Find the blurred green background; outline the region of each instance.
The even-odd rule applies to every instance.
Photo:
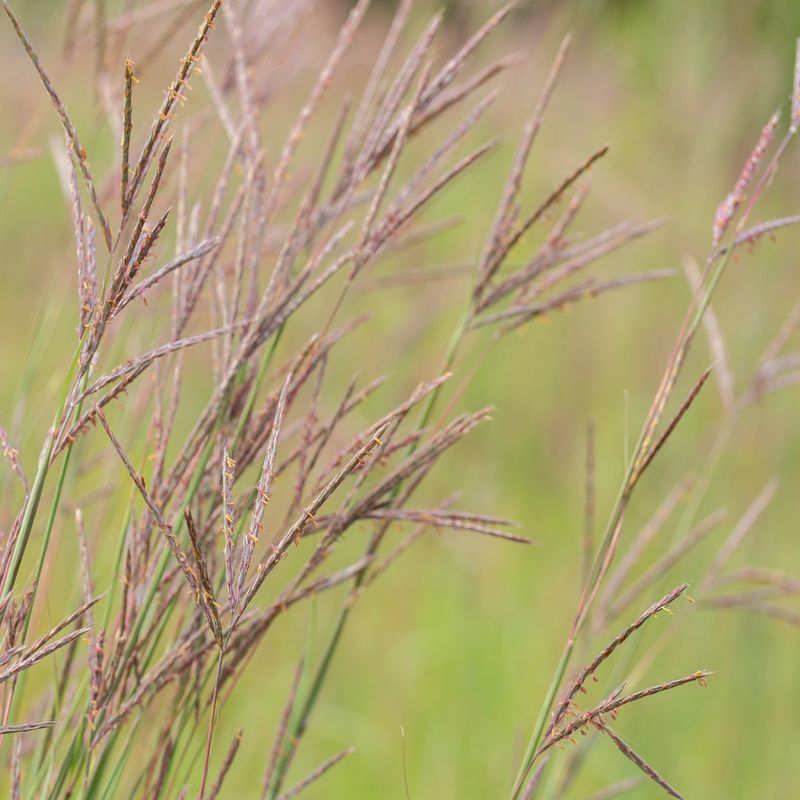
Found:
[[[604,275],[664,267],[679,268],[676,279],[597,299],[503,340],[477,374],[460,405],[472,409],[492,402],[495,421],[474,433],[436,470],[426,496],[462,492],[461,507],[513,517],[541,544],[526,550],[448,533],[426,537],[359,605],[294,771],[298,776],[350,743],[359,751],[306,794],[310,798],[405,798],[404,770],[410,798],[505,797],[570,624],[579,589],[586,423],[596,423],[598,523],[602,524],[622,475],[626,443],[636,435],[689,299],[679,266],[686,253],[704,261],[715,207],[730,188],[762,125],[777,106],[787,111],[800,10],[796,2],[577,1],[524,4],[481,53],[483,63],[508,50],[524,49],[527,58],[500,82],[503,92],[475,139],[500,136],[500,149],[438,201],[429,218],[460,217],[464,224],[392,260],[392,270],[474,261],[491,221],[511,159],[518,130],[533,107],[551,58],[567,30],[575,36],[570,57],[532,158],[524,198],[532,204],[598,144],[611,143],[611,154],[592,172],[592,194],[579,226],[587,234],[627,217],[669,216],[667,228],[599,264]],[[647,686],[703,667],[718,671],[706,692],[693,686],[626,710],[617,729],[689,798],[795,797],[800,771],[792,746],[798,735],[800,644],[798,632],[777,622],[678,605],[675,620],[658,619],[640,639],[647,644],[668,628],[671,637],[634,683]],[[61,366],[73,346],[75,295],[71,230],[49,148],[60,136],[56,120],[5,19],[0,29],[0,155],[31,148],[32,160],[0,168],[0,422],[19,431],[24,463],[31,472],[55,402]],[[800,573],[796,531],[800,458],[796,392],[768,398],[744,416],[703,508],[725,507],[729,517],[718,533],[670,573],[662,588],[697,579],[736,520],[773,474],[782,480],[776,499],[735,559],[735,565],[754,563]],[[366,381],[389,370],[393,380],[357,422],[367,422],[417,381],[436,373],[469,286],[457,281],[364,294],[344,313],[370,310],[373,319],[350,345]],[[800,294],[797,254],[800,233],[789,230],[737,258],[715,301],[739,387],[745,385],[758,356]],[[225,797],[248,797],[266,765],[272,729],[309,626],[302,610],[282,620],[222,712],[217,759],[238,726],[246,733]],[[60,61],[64,2],[14,2],[84,135],[93,164],[108,164],[113,144],[91,84],[92,56]],[[630,537],[682,475],[700,470],[723,414],[715,386],[709,386],[642,486],[625,524]],[[567,797],[580,798],[635,771],[608,743],[597,742]],[[797,213],[799,156],[792,151],[756,215],[757,220]],[[185,46],[186,35],[169,42],[141,83],[143,109],[153,107]],[[497,4],[452,2],[439,54],[444,55]],[[376,3],[349,63],[367,63],[388,23],[388,3]],[[276,146],[298,106],[297,96],[285,92],[266,113],[266,140]],[[99,547],[120,529],[122,509],[109,506],[90,514]],[[336,598],[327,597],[315,607],[313,641],[319,646],[337,608]],[[146,325],[116,346],[130,356],[163,338]],[[696,344],[681,392],[712,359],[702,337]],[[346,3],[320,3],[316,27],[333,31]],[[67,516],[60,523],[59,554],[75,559],[74,536]],[[331,371],[341,386],[352,374],[353,360],[339,357]],[[308,147],[320,141],[336,102],[329,101]],[[79,475],[69,487],[69,503],[90,493]],[[478,340],[462,355],[457,378],[468,373]],[[413,28],[419,29],[434,5],[418,2]],[[617,675],[606,669],[598,693],[630,666],[621,658]],[[76,598],[72,567],[63,578],[65,598]],[[39,626],[59,616],[59,608],[40,608]],[[661,797],[653,785],[641,785],[630,796]],[[320,45],[309,65],[322,64],[326,50]],[[191,384],[206,392],[207,378],[198,373]],[[630,610],[642,609],[658,596],[655,591]],[[669,527],[653,552],[669,544]],[[191,102],[206,95],[198,82]],[[189,361],[202,371],[202,355]]]

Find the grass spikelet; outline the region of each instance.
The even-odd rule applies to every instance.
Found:
[[[712,232],[712,246],[716,248],[722,239],[737,211],[746,198],[748,189],[751,184],[764,156],[773,140],[779,119],[779,115],[776,111],[768,121],[764,127],[753,150],[745,163],[733,189],[718,207],[715,217]]]
[[[185,509],[184,516],[191,545],[191,550],[197,571],[198,583],[198,600],[210,626],[216,642],[220,649],[224,648],[222,628],[218,612],[218,604],[215,597],[207,563],[201,547],[199,534],[189,509]]]
[[[130,202],[129,203],[128,189],[130,168],[129,164],[130,156],[130,146],[132,131],[132,107],[133,85],[135,80],[134,73],[134,63],[129,57],[125,63],[122,130],[121,153],[121,175],[120,180],[121,208],[123,216],[127,214]]]
[[[263,526],[263,517],[268,502],[273,475],[276,455],[288,399],[288,394],[292,381],[292,376],[289,372],[284,382],[276,407],[266,452],[256,493],[256,498],[248,530],[244,536],[239,564],[237,583],[235,587],[235,597],[234,608],[238,609],[245,590],[245,584],[254,551],[258,543]]]

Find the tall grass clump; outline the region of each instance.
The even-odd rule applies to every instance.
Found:
[[[314,79],[293,46],[313,4],[215,0],[202,10],[198,3],[67,4],[64,51],[74,58],[93,51],[101,134],[90,135],[71,117],[52,54],[26,32],[26,12],[4,0],[5,15],[29,63],[19,79],[42,84],[63,130],[50,144],[72,220],[72,243],[56,268],[72,273],[75,340],[56,342],[62,357],[51,422],[30,464],[15,449],[19,423],[0,430],[8,470],[3,482],[0,622],[2,626],[0,739],[13,797],[226,797],[225,781],[247,736],[264,743],[260,774],[247,774],[248,797],[294,798],[353,752],[336,752],[305,776],[294,765],[354,611],[374,583],[430,529],[477,535],[514,548],[532,543],[513,522],[484,508],[464,510],[456,496],[437,497],[422,485],[441,462],[453,493],[460,489],[451,449],[492,415],[492,408],[460,410],[466,388],[499,339],[537,319],[612,291],[681,275],[661,269],[603,278],[595,262],[662,226],[662,220],[628,220],[587,237],[573,231],[589,193],[588,172],[610,149],[598,143],[542,199],[530,204],[523,189],[528,163],[570,47],[565,38],[536,97],[462,296],[454,330],[433,371],[415,363],[414,385],[405,390],[391,377],[361,381],[358,335],[381,336],[372,314],[376,289],[404,284],[422,297],[448,268],[375,274],[382,265],[403,263],[404,248],[439,235],[451,222],[431,218],[430,209],[456,202],[460,182],[498,146],[479,138],[499,80],[518,55],[475,67],[479,52],[513,9],[503,7],[446,59],[436,54],[444,18],[435,15],[413,39],[411,1],[402,0],[364,76],[347,65],[370,3],[355,2],[327,54],[313,49]],[[793,309],[739,391],[711,300],[739,250],[799,218],[754,222],[753,215],[800,123],[800,88],[795,84],[788,129],[776,147],[781,117],[773,115],[712,222],[710,250],[703,265],[684,263],[691,299],[600,537],[593,536],[596,458],[589,440],[583,582],[573,620],[538,711],[531,714],[529,744],[517,755],[508,741],[509,786],[496,788],[513,799],[564,795],[594,740],[606,739],[647,779],[675,798],[679,792],[613,729],[625,707],[709,678],[703,668],[635,690],[623,678],[642,673],[663,642],[637,653],[637,632],[690,597],[672,573],[686,554],[723,525],[721,511],[701,516],[703,501],[743,413],[766,395],[797,382],[797,361],[784,351],[800,320]],[[637,536],[624,525],[631,499],[713,373],[723,402],[718,433],[695,477],[683,479]],[[797,612],[775,602],[800,588],[789,575],[754,567],[726,573],[726,564],[776,492],[770,481],[734,525],[694,591],[698,604],[788,618]],[[298,648],[282,711],[225,741],[218,731],[220,715],[259,663],[279,623],[305,631],[318,606],[333,610],[319,634],[321,647]],[[160,103],[150,108],[151,68],[162,50],[171,51],[189,19],[199,26],[184,48]],[[683,383],[690,350],[700,332],[707,334],[714,364]],[[648,564],[648,546],[681,506],[672,546]],[[599,699],[584,702],[587,685],[614,663],[613,681]],[[114,155],[94,155],[86,147],[112,132]],[[80,479],[98,491],[77,502],[69,488]],[[44,608],[64,608],[59,624],[43,630]],[[343,365],[356,364],[347,382],[335,380]],[[557,755],[578,734],[587,734],[582,744]]]

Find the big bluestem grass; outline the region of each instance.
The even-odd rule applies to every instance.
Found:
[[[353,752],[341,750],[291,786],[292,769],[354,608],[383,573],[430,529],[486,537],[499,545],[524,546],[532,541],[501,515],[454,509],[450,496],[429,504],[416,500],[427,476],[459,441],[489,418],[493,409],[457,410],[467,382],[499,338],[540,317],[613,290],[675,276],[662,270],[605,279],[593,271],[595,262],[661,226],[662,222],[629,220],[584,239],[572,231],[589,194],[588,172],[610,149],[598,143],[540,200],[526,208],[522,190],[529,161],[571,44],[564,39],[524,127],[483,248],[468,270],[460,317],[436,374],[419,374],[416,389],[390,399],[368,425],[353,424],[354,413],[373,406],[384,379],[363,384],[356,375],[342,392],[329,381],[329,367],[353,332],[370,320],[341,318],[352,302],[386,286],[374,267],[412,241],[434,237],[444,226],[424,214],[498,144],[472,141],[497,91],[489,88],[519,56],[475,68],[476,54],[513,10],[504,6],[443,62],[434,52],[443,17],[436,15],[411,44],[406,41],[411,2],[401,2],[368,73],[346,99],[342,85],[351,49],[369,9],[367,0],[356,2],[276,149],[264,134],[276,85],[301,75],[288,53],[280,75],[262,72],[265,54],[305,22],[309,4],[213,2],[202,10],[196,2],[149,3],[109,16],[104,4],[69,3],[64,48],[67,54],[95,47],[94,81],[119,149],[105,176],[97,175],[48,63],[10,2],[5,13],[63,127],[64,141],[54,146],[75,234],[66,262],[75,275],[77,336],[60,378],[61,393],[30,477],[4,428],[0,440],[21,503],[5,524],[0,575],[3,648],[0,664],[3,741],[25,742],[8,753],[13,796],[183,796],[192,787],[201,798],[222,797],[243,736],[271,737],[262,775],[253,778],[250,791],[268,798],[294,798]],[[676,797],[676,790],[608,726],[626,706],[707,678],[704,669],[636,691],[615,687],[584,711],[576,705],[587,681],[642,627],[686,594],[682,583],[624,627],[617,619],[655,593],[688,552],[722,523],[721,512],[697,519],[703,495],[739,414],[763,396],[796,382],[797,362],[784,348],[800,317],[794,310],[764,354],[746,391],[737,396],[710,301],[736,249],[797,220],[793,217],[747,226],[797,126],[794,101],[789,132],[764,167],[779,121],[773,116],[715,220],[705,271],[687,264],[692,300],[600,542],[594,543],[596,453],[588,437],[583,588],[571,630],[513,784],[512,797],[535,797],[554,749],[589,731],[605,736],[646,777]],[[708,334],[727,417],[700,480],[680,486],[618,560],[625,512],[635,487],[674,434],[711,373],[702,372],[665,423],[665,415],[699,326]],[[278,619],[330,592],[339,608],[318,657],[301,656],[281,716],[220,742],[217,719]],[[80,604],[38,639],[31,632],[32,609],[52,591],[53,537],[71,474],[84,468],[84,439],[100,447],[103,473],[126,498],[124,523],[109,533],[82,507],[71,506]],[[775,491],[767,488],[734,528],[702,581],[703,606],[742,608],[788,621],[793,612],[772,602],[799,590],[793,578],[755,568],[729,577],[722,570]],[[138,96],[151,60],[117,57],[132,31],[145,26],[152,49],[174,40],[190,14],[198,25],[157,108],[147,109]],[[631,582],[630,574],[679,503],[686,503],[672,547]],[[565,682],[579,637],[623,628],[570,682]],[[58,679],[33,699],[27,671],[57,652],[65,654]],[[162,343],[122,360],[119,355],[142,329],[163,331]],[[335,557],[346,537],[367,530],[360,556],[345,565]],[[423,294],[436,271],[394,276]],[[185,364],[200,349],[205,389],[198,391]],[[734,579],[757,583],[759,591],[710,595]],[[98,566],[95,550],[101,537],[115,541],[111,565]],[[339,107],[328,126],[321,107],[333,94]],[[313,132],[324,143],[311,154],[300,145]],[[200,160],[221,148],[222,159]]]

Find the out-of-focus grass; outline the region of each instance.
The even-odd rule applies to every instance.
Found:
[[[412,797],[496,797],[505,793],[564,639],[578,590],[585,420],[596,420],[600,522],[622,473],[626,433],[636,434],[687,299],[681,276],[669,284],[636,288],[545,321],[500,346],[478,374],[462,403],[471,408],[494,401],[498,423],[472,434],[434,478],[434,489],[460,488],[475,508],[517,518],[542,545],[526,552],[447,534],[431,537],[372,590],[355,615],[295,770],[300,775],[339,745],[354,744],[359,752],[307,797],[402,797],[404,767]],[[398,259],[399,267],[461,261],[475,255],[502,186],[517,130],[534,98],[561,33],[573,28],[576,40],[564,79],[535,151],[529,199],[551,185],[595,146],[608,140],[612,153],[597,170],[583,229],[628,216],[670,215],[669,228],[613,257],[613,272],[649,267],[678,267],[683,253],[705,255],[714,208],[730,186],[763,121],[788,93],[800,13],[789,4],[659,3],[567,3],[528,18],[505,34],[508,44],[532,49],[482,130],[503,137],[506,145],[437,204],[435,216],[459,215],[470,222]],[[797,632],[760,619],[682,609],[675,635],[647,673],[653,681],[701,667],[720,670],[704,694],[694,687],[629,711],[619,726],[670,780],[693,797],[790,797],[800,778],[789,744],[797,738]],[[24,410],[23,458],[30,465],[52,409],[65,338],[74,326],[74,276],[57,268],[73,245],[51,159],[44,158],[0,171],[0,241],[2,245],[0,419],[11,421],[31,344],[41,335],[43,345]],[[745,549],[748,560],[797,572],[800,565],[794,534],[800,466],[794,395],[786,393],[750,411],[709,495],[708,510],[723,504],[733,522],[771,475],[781,472],[783,488]],[[368,378],[391,368],[394,382],[405,383],[435,373],[468,286],[457,282],[424,290],[394,289],[370,329],[353,339]],[[789,231],[736,261],[715,303],[733,356],[734,372],[744,373],[799,293],[795,252],[799,234]],[[227,789],[232,798],[262,772],[270,747],[259,731],[271,729],[287,687],[289,670],[307,635],[300,614],[282,620],[223,713],[217,740],[224,744],[239,726],[246,730],[240,757]],[[0,155],[10,149],[28,128],[31,146],[46,148],[57,127],[6,26],[0,27]],[[631,533],[684,471],[700,467],[721,409],[711,386],[643,486],[626,524]],[[631,767],[603,741],[593,751],[572,793],[573,798],[630,773]],[[792,154],[760,214],[796,212],[797,154]],[[58,77],[71,109],[89,131],[94,117],[92,99],[67,67]],[[336,605],[325,601],[315,611],[313,641],[320,646]],[[110,140],[103,125],[87,146],[101,160]],[[675,572],[673,583],[696,578],[694,557]],[[36,30],[44,47],[59,31],[44,18]],[[711,360],[701,340],[690,366],[695,373]],[[73,558],[72,531],[63,527],[59,552]],[[108,531],[117,531],[122,509],[109,512]],[[426,326],[425,347],[413,338],[414,326]],[[635,796],[659,796],[646,785]],[[135,342],[123,343],[126,354],[139,350]],[[44,316],[52,330],[37,330]]]

